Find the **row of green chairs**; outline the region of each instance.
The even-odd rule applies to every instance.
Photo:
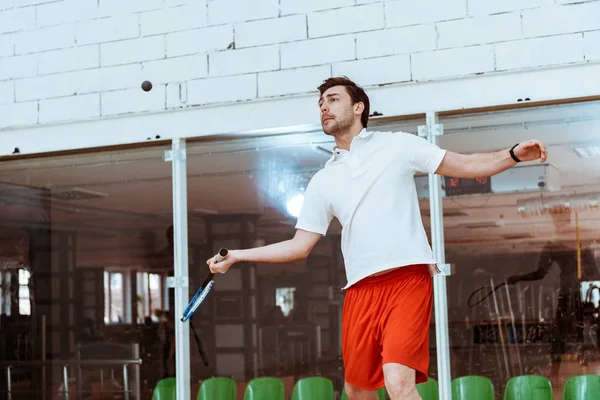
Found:
[[[545,377],[533,375],[512,377],[507,383],[504,393],[504,400],[553,400],[553,392],[551,382]],[[489,378],[478,376],[465,376],[453,380],[451,386],[453,400],[467,400],[476,398],[480,400],[494,400],[495,396],[493,383]],[[568,378],[563,389],[562,400],[595,400],[600,399],[600,375],[582,375]],[[437,382],[431,378],[426,382],[416,386],[423,400],[439,400]]]
[[[553,393],[550,381],[545,377],[533,375],[512,377],[508,382],[504,394],[504,400],[553,400]],[[493,383],[489,378],[478,376],[465,376],[453,380],[451,386],[453,400],[468,400],[476,398],[480,400],[494,400],[495,396]],[[595,400],[600,399],[600,375],[582,375],[572,377],[567,380],[563,390],[562,400]],[[318,399],[323,400],[334,400],[335,394],[332,381],[323,377],[309,377],[298,380],[293,389],[292,400]],[[285,390],[283,382],[279,378],[269,377],[260,377],[250,381],[244,393],[244,400],[285,400]],[[237,386],[235,380],[225,377],[213,377],[203,382],[195,400],[232,400],[236,398]],[[167,378],[158,382],[154,390],[152,400],[172,400],[176,399],[175,378]],[[439,394],[438,383],[431,377],[427,382],[416,385],[422,400],[439,400]],[[384,387],[377,392],[380,400],[386,400],[386,391]],[[345,390],[342,390],[342,400],[349,400]]]

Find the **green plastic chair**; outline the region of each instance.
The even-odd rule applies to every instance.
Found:
[[[568,378],[564,386],[562,400],[595,400],[600,398],[600,375],[581,375]]]
[[[303,378],[297,381],[294,387],[292,395],[292,400],[334,400],[334,390],[332,381],[323,377],[306,377],[308,378]]]
[[[439,393],[438,384],[436,380],[430,377],[427,382],[417,384],[417,389],[422,399],[423,400],[439,400]]]
[[[546,377],[534,375],[527,375],[510,378],[504,392],[504,400],[553,400],[553,394],[551,382]]]
[[[378,389],[377,392],[379,400],[386,400],[386,397],[387,393],[385,387]],[[345,386],[342,391],[342,393],[341,400],[349,400],[349,398],[345,390]]]
[[[225,377],[212,377],[203,382],[200,388],[197,396],[197,400],[236,400],[236,381],[231,378]]]
[[[280,379],[273,377],[261,377],[253,379],[249,382],[244,394],[244,400],[285,400],[285,388],[283,383]]]
[[[158,381],[153,391],[152,400],[176,400],[176,377],[169,377],[169,378],[165,378]]]
[[[480,376],[467,376],[463,377],[457,378],[452,381],[452,400],[470,400],[474,399],[481,400],[494,400],[495,397],[493,384],[490,379]]]

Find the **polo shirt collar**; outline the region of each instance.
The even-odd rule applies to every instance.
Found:
[[[326,165],[339,160],[343,157],[347,156],[350,152],[347,150],[343,149],[339,149],[336,147],[333,148],[333,153],[329,160],[326,163]],[[369,138],[373,133],[374,132],[367,131],[364,127],[359,134],[353,139],[353,143],[356,140],[363,140]]]

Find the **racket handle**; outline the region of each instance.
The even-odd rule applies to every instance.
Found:
[[[217,263],[222,261],[227,257],[229,252],[228,251],[226,248],[221,248],[217,254],[215,258],[215,260]]]

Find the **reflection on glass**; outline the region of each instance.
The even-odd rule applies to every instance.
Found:
[[[447,262],[454,265],[454,274],[448,278],[448,297],[452,370],[453,378],[469,375],[485,376],[493,382],[497,396],[502,397],[509,378],[530,374],[543,376],[551,382],[555,394],[561,395],[566,378],[587,373],[599,374],[600,367],[597,356],[600,343],[599,317],[600,243],[599,183],[600,165],[597,158],[583,156],[575,149],[597,135],[600,118],[600,103],[581,104],[446,118],[442,120],[445,130],[441,146],[460,152],[468,153],[506,148],[526,139],[537,138],[549,145],[548,164],[523,164],[497,176],[489,177],[488,186],[475,188],[446,178],[444,205],[444,230]]]

